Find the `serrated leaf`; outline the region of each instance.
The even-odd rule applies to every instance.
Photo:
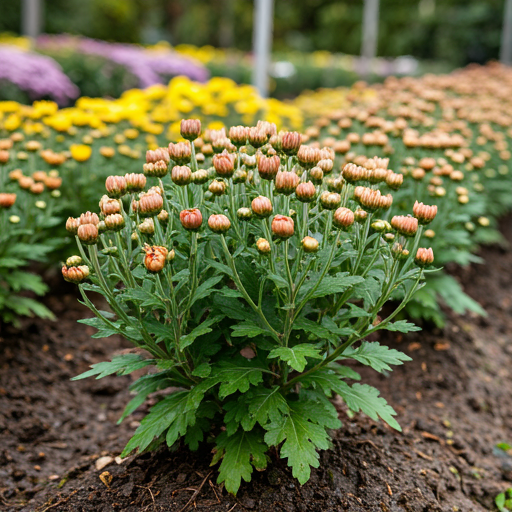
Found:
[[[343,353],[343,358],[346,357],[356,360],[364,365],[372,367],[376,371],[381,372],[384,370],[392,371],[390,365],[400,365],[404,362],[413,360],[409,356],[399,351],[390,348],[377,342],[371,342],[363,341],[357,349],[349,348]]]
[[[214,286],[216,285],[224,278],[223,275],[218,275],[208,279],[197,287],[190,305],[191,306],[198,300],[207,296],[215,291]]]
[[[244,337],[253,338],[262,334],[268,335],[272,335],[270,332],[263,328],[250,321],[245,321],[232,326],[232,331],[231,335],[234,337]]]
[[[334,276],[325,276],[311,296],[312,299],[343,292],[348,288],[362,282],[364,279],[359,276],[352,276],[347,272],[341,272]],[[310,280],[301,288],[298,299],[300,301],[312,290],[317,286],[319,275],[316,280],[312,275]]]
[[[261,470],[265,469],[267,465],[266,452],[268,448],[263,439],[261,432],[257,429],[250,432],[239,430],[230,437],[224,432],[217,437],[217,447],[223,453],[222,462],[219,470],[218,483],[224,482],[226,489],[231,493],[236,494],[240,486],[242,478],[247,482],[250,482],[253,469]]]
[[[180,340],[180,344],[181,350],[191,345],[195,340],[197,338],[212,331],[210,326],[221,321],[223,316],[219,315],[205,320],[191,331],[191,332],[185,335],[181,336]]]
[[[79,380],[97,375],[96,379],[100,379],[109,375],[116,373],[119,375],[127,375],[136,370],[155,363],[155,360],[151,359],[145,359],[140,356],[141,355],[129,353],[113,357],[110,362],[100,362],[91,366],[92,369],[72,378],[71,380]]]
[[[209,376],[211,372],[211,366],[210,364],[205,362],[206,363],[203,363],[198,366],[193,370],[192,375],[198,377],[205,378]]]
[[[287,362],[288,365],[298,372],[303,372],[307,364],[306,356],[316,359],[321,359],[322,357],[318,348],[316,348],[308,344],[300,344],[293,347],[279,347],[274,349],[269,353],[268,358],[278,358],[283,361]]]
[[[381,294],[382,285],[376,278],[372,276],[368,276],[364,281],[359,283],[354,289],[354,296],[362,298],[364,302],[365,309],[368,309],[374,306],[378,298],[380,298]]]
[[[385,329],[390,331],[406,333],[411,332],[420,331],[421,328],[412,323],[405,320],[402,320],[386,324],[385,325]]]
[[[252,416],[261,426],[265,426],[270,421],[278,421],[280,416],[287,413],[289,409],[287,402],[280,392],[279,386],[275,386],[271,389],[261,387],[256,389],[249,400],[249,404],[248,411]]]

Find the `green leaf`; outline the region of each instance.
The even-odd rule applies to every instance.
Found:
[[[211,366],[210,364],[205,362],[196,367],[193,371],[192,374],[194,376],[205,378],[209,376],[211,372]]]
[[[352,276],[347,272],[341,272],[334,276],[325,276],[312,295],[311,298],[317,298],[343,292],[348,288],[361,283],[364,279],[359,276]],[[316,279],[312,276],[310,280],[301,288],[298,299],[300,301],[317,285],[319,276],[315,276]]]
[[[136,370],[155,363],[155,359],[145,359],[137,354],[130,353],[113,357],[111,361],[98,363],[91,366],[92,369],[72,378],[71,380],[79,380],[97,375],[96,379],[100,379],[109,375],[116,373],[119,375],[127,375]]]
[[[180,340],[181,350],[191,345],[195,340],[197,338],[212,331],[210,326],[221,321],[223,316],[219,315],[207,319],[202,322],[188,334],[181,336]]]
[[[120,457],[125,457],[138,447],[140,452],[145,450],[155,438],[161,436],[178,418],[177,432],[182,431],[183,422],[183,417],[188,410],[188,391],[181,391],[167,396],[155,405],[142,421],[134,435],[127,444]],[[190,419],[188,414],[186,420]],[[175,434],[176,430],[172,432]]]
[[[322,357],[318,348],[316,348],[308,344],[300,344],[293,347],[279,347],[274,349],[269,353],[268,358],[278,358],[283,361],[287,362],[290,367],[299,372],[303,372],[307,364],[306,357],[311,357],[317,359],[321,359]]]
[[[368,309],[372,307],[376,304],[377,299],[380,298],[382,286],[380,282],[375,278],[369,275],[363,282],[358,284],[354,289],[354,296],[362,298],[364,302],[364,308]]]
[[[191,306],[198,300],[207,296],[214,292],[214,286],[220,282],[224,278],[223,275],[218,275],[208,279],[197,287],[190,305]]]
[[[405,333],[417,331],[421,331],[421,328],[412,323],[405,320],[398,321],[386,324],[384,328],[390,331],[393,331]]]
[[[28,316],[36,316],[44,319],[45,318],[53,320],[56,319],[54,315],[47,307],[35,300],[28,297],[10,296],[8,301],[6,303],[6,307],[14,311],[17,315]]]
[[[112,322],[105,321],[104,319],[97,317],[91,317],[93,318],[79,319],[77,322],[94,327],[97,331],[91,336],[94,338],[105,338],[122,332],[121,323],[120,321]]]
[[[329,445],[328,441],[329,437],[324,427],[307,419],[304,415],[304,409],[293,403],[290,407],[290,413],[267,426],[268,431],[265,435],[265,442],[271,446],[276,446],[285,441],[280,450],[281,458],[288,458],[288,465],[292,467],[292,474],[302,484],[306,483],[310,476],[311,467],[319,467],[319,455],[316,449],[327,449]]]
[[[286,400],[280,392],[279,386],[275,386],[271,389],[260,387],[255,390],[249,400],[249,404],[248,411],[256,422],[258,422],[261,426],[265,426],[270,421],[278,421],[281,416],[289,411],[289,408]]]
[[[272,335],[272,333],[266,329],[260,327],[251,321],[245,321],[232,326],[232,331],[231,335],[234,337],[244,337],[253,338],[263,334],[268,335]]]
[[[48,288],[40,276],[32,273],[21,271],[12,271],[2,276],[11,287],[14,292],[18,292],[22,290],[26,290],[31,291],[38,295],[42,295],[47,292]]]
[[[224,432],[217,437],[217,448],[223,452],[222,462],[219,470],[218,483],[224,482],[227,491],[231,493],[236,494],[240,486],[242,477],[246,482],[250,482],[253,469],[261,470],[265,469],[267,465],[266,452],[268,447],[264,442],[260,431],[256,429],[250,432],[240,430],[231,436]]]
[[[403,353],[394,349],[391,349],[384,345],[382,345],[378,342],[371,342],[363,341],[357,349],[349,348],[343,353],[343,357],[347,357],[356,360],[361,363],[370,367],[379,372],[386,370],[390,371],[393,369],[388,365],[400,365],[404,362],[413,360],[410,357]]]

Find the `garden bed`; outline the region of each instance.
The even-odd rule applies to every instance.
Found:
[[[333,450],[322,453],[320,469],[313,470],[311,480],[301,488],[284,462],[271,453],[272,465],[265,473],[254,473],[251,484],[243,483],[236,499],[216,484],[216,468],[209,468],[211,453],[207,446],[192,454],[185,449],[133,456],[98,469],[99,457],[118,457],[145,411],[133,415],[118,427],[116,422],[129,398],[126,388],[132,377],[108,377],[99,381],[68,382],[70,378],[119,350],[127,350],[128,344],[115,337],[103,340],[89,338],[94,329],[75,323],[86,313],[68,287],[45,300],[61,321],[26,320],[22,330],[5,329],[0,337],[0,509],[32,511],[182,511],[189,510],[228,511],[258,510],[263,511],[456,511],[465,512],[494,510],[495,496],[512,485],[512,457],[495,447],[498,442],[512,443],[512,342],[512,252],[494,246],[481,252],[487,264],[456,271],[469,294],[489,311],[488,318],[450,316],[446,329],[399,335],[389,332],[380,341],[409,354],[414,360],[399,367],[388,377],[358,366],[364,382],[377,386],[396,411],[404,432],[400,434],[361,415],[349,418],[343,405],[339,408],[344,427],[335,434]],[[510,217],[501,224],[504,236],[512,243]]]

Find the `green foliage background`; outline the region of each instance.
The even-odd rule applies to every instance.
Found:
[[[198,45],[231,46],[246,50],[251,49],[253,2],[241,0],[45,0],[45,31],[51,33],[69,32],[109,40],[152,43],[164,38],[174,44],[187,43]],[[418,58],[447,61],[456,67],[472,62],[484,62],[499,56],[500,37],[505,0],[381,0],[378,51],[380,56],[412,55]],[[275,0],[274,35],[274,50],[322,50],[358,54],[360,49],[363,0]],[[2,5],[0,31],[18,32],[20,27],[21,0],[10,0]]]

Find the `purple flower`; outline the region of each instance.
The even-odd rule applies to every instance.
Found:
[[[6,80],[14,84],[27,94],[33,100],[44,98],[50,98],[62,105],[79,96],[79,90],[63,72],[59,64],[49,57],[44,56],[34,53],[22,51],[16,47],[8,45],[0,45],[0,81]]]
[[[42,49],[56,49],[69,48],[85,54],[97,55],[123,66],[139,80],[139,86],[143,88],[158,83],[163,83],[171,76],[184,75],[194,80],[202,82],[208,80],[208,72],[205,67],[189,58],[180,55],[172,50],[164,51],[150,50],[136,45],[107,42],[83,37],[75,37],[67,35],[59,35],[55,36],[43,35],[38,38],[37,45]]]

